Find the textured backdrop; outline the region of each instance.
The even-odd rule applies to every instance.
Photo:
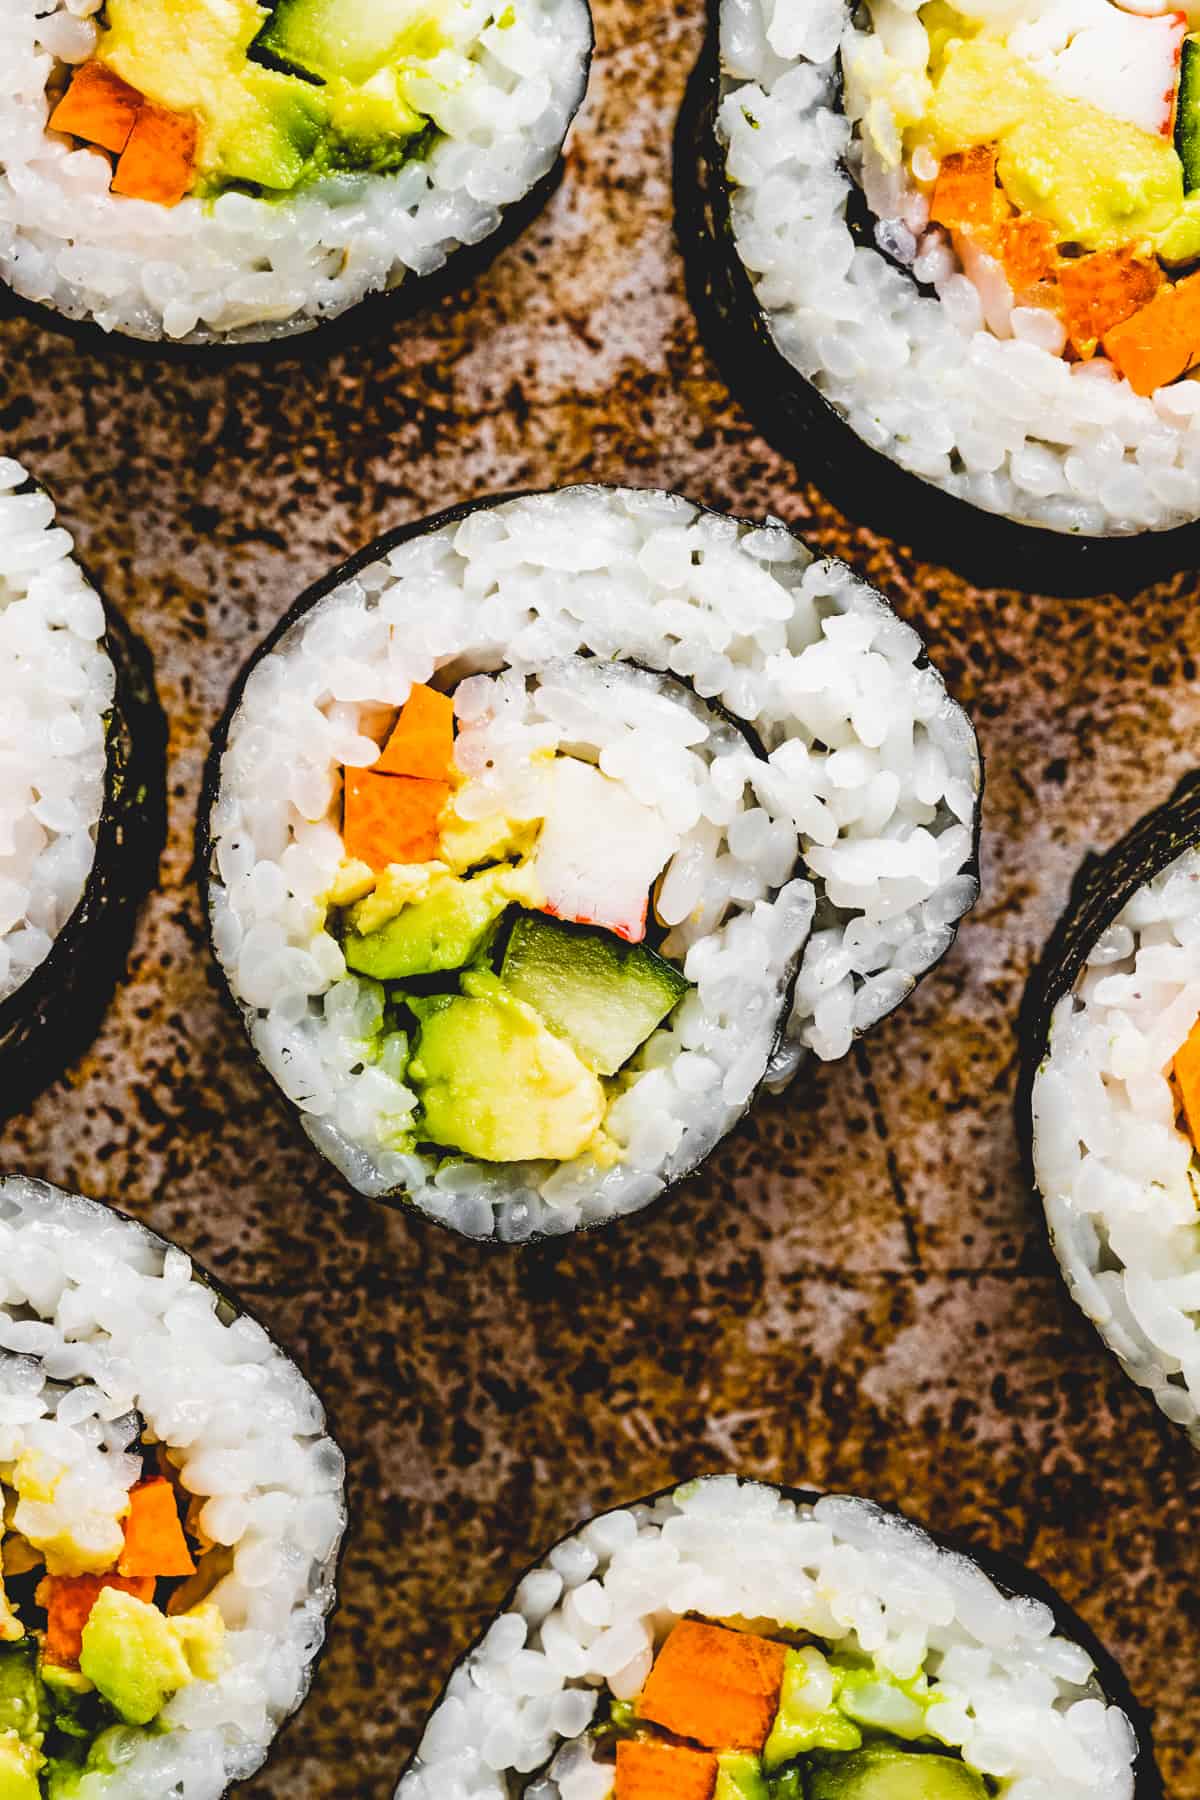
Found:
[[[1113,1649],[1154,1718],[1168,1790],[1179,1800],[1200,1795],[1196,1728],[1200,1461],[1119,1371],[1066,1299],[1017,1163],[1011,1119],[1015,1013],[1025,977],[1084,851],[1119,834],[1197,760],[1199,620],[1192,576],[1123,605],[976,591],[849,525],[751,432],[696,341],[671,228],[670,145],[674,116],[701,39],[701,0],[598,0],[595,72],[561,187],[542,219],[475,284],[393,334],[327,360],[215,371],[90,357],[20,318],[0,322],[0,444],[47,482],[105,590],[150,642],[171,727],[171,840],[125,983],[93,1052],[0,1139],[0,1163],[112,1200],[177,1239],[244,1293],[313,1377],[349,1459],[354,1511],[339,1613],[311,1701],[247,1796],[385,1799],[446,1671],[529,1558],[583,1514],[704,1469],[867,1491],[939,1526],[1018,1553],[1057,1585]],[[339,1191],[280,1113],[213,985],[191,864],[194,815],[207,738],[243,657],[304,585],[376,533],[463,498],[590,477],[675,487],[718,508],[777,511],[878,582],[919,629],[978,725],[988,767],[983,899],[947,962],[855,1055],[759,1108],[703,1177],[610,1233],[524,1254],[475,1246]]]

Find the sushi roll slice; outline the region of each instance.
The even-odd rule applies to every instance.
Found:
[[[1129,1373],[1200,1446],[1200,777],[1194,775],[1104,856],[1089,858],[1079,873],[1070,902],[1027,991],[1022,1026],[1027,1061],[1018,1114],[1055,1249],[1071,1294]]]
[[[1143,587],[1162,573],[1195,564],[1200,538],[1200,114],[1200,19],[1156,0],[1120,6],[1113,0],[968,0],[951,8],[883,0],[712,0],[712,34],[680,129],[680,221],[701,321],[730,383],[784,452],[845,510],[990,584],[1085,592]]]
[[[1049,1589],[1002,1559],[951,1552],[906,1520],[859,1498],[814,1495],[719,1475],[595,1518],[563,1540],[519,1583],[499,1617],[455,1669],[397,1789],[397,1800],[741,1800],[1156,1800],[1163,1792],[1142,1720],[1111,1660]]]
[[[951,943],[959,916],[973,904],[980,768],[973,733],[907,626],[842,564],[817,560],[786,528],[724,519],[668,494],[587,486],[482,504],[407,528],[372,546],[301,599],[244,672],[214,742],[199,839],[214,950],[256,1049],[313,1140],[361,1193],[402,1198],[469,1235],[518,1240],[635,1212],[700,1163],[740,1117],[763,1079],[782,1086],[808,1053],[831,1060],[897,1004]]]
[[[20,298],[60,316],[153,343],[232,346],[286,339],[345,313],[367,297],[403,289],[406,300],[456,252],[494,240],[508,208],[515,228],[544,200],[586,83],[593,34],[586,0],[98,0],[10,0],[0,72],[0,276]]]
[[[263,1764],[279,1726],[305,1698],[334,1598],[335,1564],[345,1519],[342,1455],[324,1431],[323,1409],[307,1382],[261,1328],[194,1271],[185,1253],[102,1205],[20,1177],[5,1177],[0,1184],[0,1789],[6,1800],[214,1800]]]
[[[12,459],[0,458],[0,854],[0,1116],[19,1110],[82,1051],[94,1034],[129,945],[137,906],[154,880],[165,826],[165,726],[155,698],[148,657],[114,611],[106,608],[72,554],[72,539],[56,522],[53,502]]]

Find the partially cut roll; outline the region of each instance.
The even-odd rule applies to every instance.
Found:
[[[402,1195],[460,1231],[515,1240],[569,1230],[637,1210],[703,1160],[742,1114],[762,1080],[784,1084],[807,1052],[833,1058],[899,1002],[951,942],[958,916],[973,902],[979,764],[972,732],[907,626],[842,565],[818,561],[786,529],[717,518],[672,495],[581,487],[471,508],[382,540],[306,596],[252,661],[216,740],[202,840],[214,948],[256,1047],[313,1139],[363,1193]]]

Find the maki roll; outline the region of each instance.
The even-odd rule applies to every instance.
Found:
[[[164,768],[165,728],[154,694],[148,659],[115,612],[107,609],[72,555],[72,539],[56,522],[53,502],[14,460],[0,458],[0,758],[4,772],[0,798],[0,1114],[16,1112],[84,1048],[96,1030],[130,939],[137,905],[154,879],[165,822]]]
[[[305,1698],[333,1599],[335,1561],[345,1519],[342,1455],[325,1433],[322,1407],[304,1379],[263,1330],[194,1272],[186,1254],[101,1205],[16,1176],[0,1180],[0,1791],[6,1800],[213,1800],[261,1766],[280,1724]]]
[[[398,1800],[797,1800],[1148,1800],[1162,1793],[1148,1740],[1140,1743],[1118,1670],[1056,1597],[1017,1568],[945,1549],[908,1521],[859,1498],[815,1496],[722,1475],[694,1481],[634,1506],[600,1515],[563,1540],[519,1583],[505,1609],[453,1673],[397,1790]]]
[[[409,286],[441,269],[453,252],[493,238],[508,207],[532,209],[540,202],[585,89],[592,37],[587,0],[233,0],[19,0],[6,24],[0,87],[0,275],[22,299],[134,339],[205,345],[259,343],[309,331],[372,295]]]
[[[735,522],[663,493],[584,487],[483,504],[405,529],[374,545],[304,596],[250,663],[215,739],[199,840],[214,949],[256,1049],[314,1141],[361,1193],[402,1197],[465,1233],[513,1240],[570,1230],[638,1210],[702,1161],[742,1114],[764,1077],[781,1086],[806,1054],[833,1059],[901,1000],[951,942],[958,918],[974,901],[979,764],[973,733],[907,626],[842,564],[818,560],[783,526]]]
[[[840,505],[984,581],[1087,591],[1146,582],[1195,558],[1200,496],[1200,122],[1200,20],[1165,3],[1035,0],[851,4],[851,0],[714,0],[714,38],[696,82],[681,145],[681,219],[693,262],[692,290],[729,379],[783,447]]]
[[[1052,1241],[1071,1294],[1128,1372],[1200,1446],[1200,777],[1193,776],[1110,851],[1083,864],[1069,904],[1027,992],[1023,1021],[1027,1060],[1018,1121],[1031,1151],[1032,1173],[1044,1203]]]

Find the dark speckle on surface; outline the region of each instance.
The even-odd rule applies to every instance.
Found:
[[[1200,1619],[1199,1466],[1186,1441],[1125,1378],[1063,1293],[1037,1209],[1022,1186],[1011,1115],[1020,991],[1086,849],[1113,841],[1198,761],[1200,614],[1191,573],[1125,604],[980,591],[850,527],[820,499],[820,466],[804,482],[752,433],[710,368],[690,322],[671,227],[670,132],[702,31],[701,0],[596,0],[596,68],[561,186],[541,219],[470,287],[385,337],[321,360],[207,370],[91,357],[21,318],[0,324],[0,441],[49,485],[98,580],[152,647],[170,727],[170,846],[122,988],[93,1051],[0,1138],[0,1167],[40,1175],[136,1211],[245,1294],[322,1390],[351,1467],[355,1512],[338,1616],[312,1698],[246,1796],[386,1799],[446,1673],[525,1563],[582,1515],[693,1473],[734,1467],[778,1481],[864,1490],[943,1530],[1016,1552],[1057,1585],[1119,1658],[1154,1719],[1167,1790],[1181,1800],[1200,1793],[1195,1704]],[[470,1245],[407,1215],[348,1197],[289,1125],[222,1002],[210,968],[192,867],[194,815],[207,742],[237,668],[300,590],[377,533],[462,499],[585,478],[670,486],[718,508],[779,514],[878,583],[919,630],[978,724],[989,776],[981,903],[941,968],[841,1066],[815,1068],[789,1096],[764,1102],[705,1172],[647,1215],[602,1234],[519,1254]]]

